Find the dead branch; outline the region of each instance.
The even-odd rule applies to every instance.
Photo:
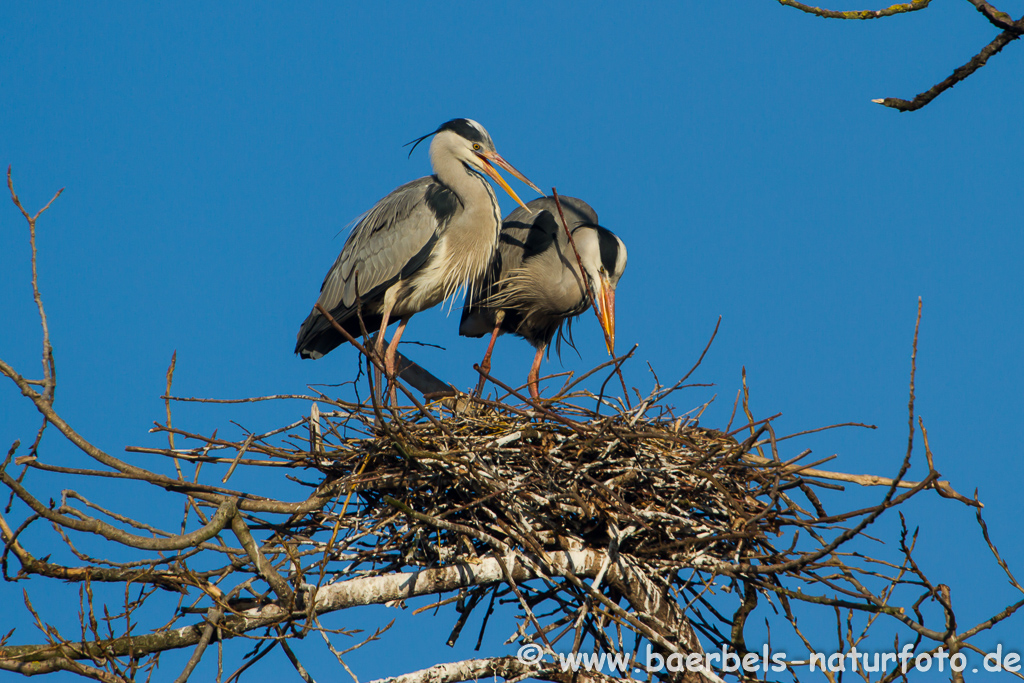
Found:
[[[965,64],[955,69],[950,76],[910,100],[891,97],[876,99],[871,101],[902,112],[919,110],[941,94],[967,78],[987,63],[988,59],[997,54],[1007,45],[1024,34],[1024,16],[1015,21],[1009,14],[998,9],[985,0],[968,0],[991,24],[1003,31]],[[795,0],[777,0],[782,4],[822,18],[854,20],[864,20],[888,17],[926,9],[932,0],[915,0],[878,10],[838,11],[807,5]]]

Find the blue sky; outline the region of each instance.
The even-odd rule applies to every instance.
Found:
[[[648,362],[667,383],[689,370],[721,315],[722,330],[694,380],[716,386],[685,390],[673,401],[681,413],[718,397],[702,418],[705,426],[725,426],[745,366],[757,417],[783,412],[775,427],[782,434],[850,420],[875,424],[878,430],[844,430],[790,442],[791,455],[809,447],[839,470],[893,475],[906,445],[907,380],[917,297],[925,300],[918,361],[918,400],[940,472],[964,493],[979,491],[994,538],[1012,567],[1024,567],[1018,539],[1020,452],[1012,435],[1021,424],[1022,257],[1021,174],[1024,49],[1013,43],[982,70],[919,112],[903,114],[870,103],[874,97],[910,97],[942,79],[996,35],[968,2],[935,3],[924,12],[871,22],[825,21],[773,3],[478,3],[302,4],[5,4],[0,10],[0,164],[10,165],[24,205],[38,209],[60,186],[68,189],[39,223],[40,279],[59,368],[58,410],[91,440],[116,454],[126,445],[159,445],[147,429],[164,415],[160,397],[171,352],[178,350],[175,392],[190,396],[233,397],[302,392],[307,384],[346,382],[355,371],[354,352],[341,348],[320,361],[301,361],[291,354],[296,333],[353,220],[395,186],[430,172],[426,150],[401,146],[453,117],[472,117],[488,128],[500,152],[541,187],[585,199],[629,247],[629,264],[617,295],[618,350],[640,344],[626,380],[649,390]],[[1017,598],[981,546],[968,509],[927,495],[907,510],[922,528],[921,559],[972,621]],[[39,368],[38,325],[29,287],[27,235],[21,215],[8,202],[0,213],[0,356],[29,375]],[[404,339],[443,346],[402,349],[437,375],[467,388],[485,342],[457,338],[458,312],[436,310],[414,317]],[[207,432],[233,418],[257,430],[297,420],[305,407],[297,403],[229,410],[179,408],[178,424]],[[459,658],[444,647],[448,621],[431,644],[389,661],[362,659],[361,680]],[[0,440],[31,442],[37,423],[34,412],[9,382],[0,388]],[[600,330],[590,315],[575,330],[581,357],[569,352],[543,369],[587,370],[606,356]],[[508,382],[524,382],[533,349],[507,337],[497,347],[494,372]],[[58,465],[81,462],[69,445],[49,433],[42,457]],[[991,638],[1022,650],[1019,621]],[[22,643],[37,640],[28,623],[2,621],[0,632],[19,625]],[[0,601],[20,600],[22,585],[2,584]],[[375,617],[352,614],[339,621],[372,628]],[[1024,9],[1019,0],[1002,8],[1018,17]],[[865,504],[883,493],[850,493]],[[535,194],[512,180],[526,201]]]

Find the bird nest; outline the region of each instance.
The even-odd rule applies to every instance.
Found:
[[[398,409],[372,400],[351,402],[326,396],[281,396],[236,400],[190,399],[170,396],[173,360],[166,392],[168,421],[151,430],[168,434],[170,448],[128,447],[127,451],[166,456],[179,468],[177,478],[129,466],[103,453],[105,460],[187,502],[181,537],[143,538],[99,520],[88,520],[104,538],[133,550],[126,562],[95,561],[83,572],[36,559],[13,541],[35,518],[4,536],[27,574],[83,577],[88,583],[144,583],[157,587],[125,610],[162,606],[158,592],[179,595],[173,617],[146,639],[113,638],[61,646],[76,657],[132,657],[195,644],[201,654],[216,627],[221,638],[249,637],[262,629],[262,654],[293,632],[337,632],[320,620],[333,612],[375,604],[402,605],[421,600],[414,613],[455,603],[449,645],[458,640],[471,615],[481,614],[478,647],[490,622],[512,641],[535,645],[548,654],[597,650],[640,661],[644,644],[667,657],[728,649],[745,654],[745,624],[762,599],[781,609],[798,636],[794,602],[866,613],[865,633],[879,612],[901,617],[904,609],[888,604],[899,591],[914,590],[927,581],[912,562],[905,528],[899,542],[904,561],[870,557],[845,547],[886,510],[929,488],[972,505],[939,479],[930,459],[927,479],[908,483],[909,451],[895,479],[828,472],[806,462],[809,450],[784,461],[770,419],[756,421],[743,401],[744,425],[719,431],[703,427],[693,414],[676,415],[666,401],[685,383],[655,388],[635,405],[566,387],[544,402],[531,402],[513,392],[494,401],[460,394],[424,405],[407,392],[416,408]],[[170,426],[171,402],[245,403],[272,399],[312,399],[310,416],[236,441]],[[225,466],[224,485],[238,469],[267,468],[304,474],[288,478],[309,490],[296,502],[186,480],[180,467],[188,462],[209,476],[209,466]],[[475,677],[567,679],[552,663],[501,656],[463,662]],[[887,488],[883,501],[872,507],[830,514],[813,489],[841,487],[837,481]],[[77,513],[66,504],[52,511],[5,478],[41,517],[80,532]],[[46,657],[46,646],[0,646],[0,661]],[[711,660],[698,675],[650,671],[659,680],[716,680]],[[244,481],[269,485],[280,496],[280,482],[261,475]],[[144,523],[96,508],[118,522],[136,528]],[[185,535],[192,510],[203,526]],[[180,550],[169,562],[163,548],[172,544]],[[839,585],[843,596],[815,595]],[[378,640],[385,626],[356,647]],[[92,470],[74,470],[82,479],[96,476]],[[205,620],[180,626],[197,613]]]
[[[331,539],[317,569],[337,583],[414,571],[423,575],[448,568],[467,573],[497,555],[502,573],[493,577],[446,584],[431,592],[450,595],[434,605],[457,601],[460,614],[448,643],[454,643],[473,608],[490,593],[489,617],[497,596],[519,606],[519,626],[513,639],[540,640],[553,647],[566,633],[575,633],[573,648],[588,638],[611,652],[622,648],[607,640],[606,629],[613,622],[667,651],[666,642],[699,649],[695,628],[713,645],[735,644],[735,615],[720,615],[707,594],[716,577],[737,577],[744,567],[773,565],[800,556],[791,544],[779,551],[771,543],[789,526],[805,525],[812,514],[780,491],[799,487],[821,509],[806,477],[793,471],[794,463],[758,454],[775,439],[759,440],[770,430],[768,421],[751,421],[732,433],[705,428],[693,417],[677,417],[663,400],[677,388],[657,388],[635,408],[583,392],[544,403],[511,404],[463,396],[406,411],[334,402],[334,412],[313,411],[309,444],[296,442],[306,435],[292,432],[292,462],[319,470],[324,479],[306,483],[315,491],[335,490],[333,501],[290,530],[296,539],[308,543],[330,529]],[[639,621],[661,610],[653,631]],[[796,577],[807,569],[801,565],[788,573]],[[597,606],[580,612],[580,601]],[[539,618],[541,603],[550,607]],[[625,597],[627,608],[615,606]]]
[[[333,403],[336,411],[311,415],[309,444],[297,444],[289,457],[324,474],[313,491],[335,490],[337,496],[297,531],[306,540],[331,529],[319,574],[337,583],[415,572],[415,583],[449,569],[472,577],[419,591],[447,596],[421,610],[456,601],[459,614],[448,643],[454,643],[476,605],[490,593],[480,638],[498,598],[519,606],[518,628],[511,639],[576,650],[587,641],[607,651],[634,651],[645,641],[664,652],[726,647],[744,651],[744,622],[761,596],[779,600],[788,614],[792,597],[801,600],[839,566],[851,577],[882,577],[869,565],[837,551],[887,508],[927,488],[968,503],[933,473],[923,482],[903,482],[910,456],[895,479],[813,469],[823,461],[807,463],[808,450],[784,461],[769,419],[755,420],[744,400],[745,424],[738,429],[708,430],[693,415],[677,416],[666,400],[683,385],[658,386],[635,407],[585,392],[557,392],[555,400],[514,404],[462,395],[404,411],[379,405]],[[889,488],[882,502],[873,508],[829,514],[814,489],[843,490],[837,481]],[[485,578],[481,566],[496,559],[501,571]],[[622,644],[621,629],[634,632],[633,646]],[[610,624],[621,630],[617,644],[607,637]],[[886,591],[906,582],[895,571]],[[557,644],[568,633],[570,644]]]
[[[778,532],[780,515],[791,514],[764,495],[778,478],[779,462],[757,464],[745,458],[754,439],[740,443],[734,436],[680,419],[646,418],[624,412],[608,416],[590,415],[580,423],[581,408],[564,403],[526,414],[498,404],[468,415],[442,409],[434,421],[411,412],[392,422],[381,435],[339,439],[334,447],[327,444],[309,463],[332,478],[344,479],[358,494],[358,513],[363,525],[376,525],[400,513],[408,532],[392,534],[363,558],[387,572],[395,558],[427,565],[456,563],[477,557],[488,543],[528,549],[605,549],[617,541],[617,551],[654,568],[712,567],[722,562],[770,557],[775,552],[765,538]],[[352,414],[320,418],[329,433],[342,434],[351,424]]]

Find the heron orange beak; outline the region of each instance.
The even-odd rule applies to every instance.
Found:
[[[496,152],[484,151],[482,152],[475,152],[482,162],[482,170],[504,189],[518,204],[529,212],[532,213],[522,200],[518,196],[490,163],[492,161],[497,164],[542,195],[544,194],[540,189]]]
[[[610,355],[614,358],[615,316],[615,291],[606,275],[602,274],[599,281],[599,291],[596,295],[598,300],[598,316],[605,338],[607,349]]]

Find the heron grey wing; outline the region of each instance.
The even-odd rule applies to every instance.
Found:
[[[561,196],[559,198],[567,222],[571,230],[580,225],[585,224],[589,224],[594,225],[598,224],[598,217],[596,211],[588,204],[584,201],[575,197]],[[550,200],[552,213],[557,217],[558,213],[553,198],[541,198]],[[559,218],[559,226],[561,222]]]
[[[570,230],[582,224],[598,224],[598,217],[596,211],[583,200],[573,197],[559,195],[559,202]],[[504,219],[504,223],[531,223],[539,212],[548,211],[558,219],[557,224],[561,227],[561,222],[556,204],[553,197],[542,197],[531,201],[527,205],[533,213],[529,213],[519,206]]]
[[[553,213],[544,208],[531,215],[527,215],[525,211],[516,210],[504,221],[499,239],[498,249],[503,258],[502,276],[521,267],[524,261],[532,258],[550,249],[557,242],[560,233],[564,233]]]
[[[520,207],[513,211],[503,222],[498,248],[503,258],[502,277],[521,267],[524,261],[545,253],[557,245],[557,252],[564,252],[568,242],[554,199],[550,197],[543,197],[532,201],[527,205],[534,213],[529,213]],[[570,231],[583,224],[597,224],[597,214],[587,203],[577,198],[560,196],[559,200]]]
[[[439,222],[425,199],[427,191],[435,181],[429,176],[411,182],[397,188],[376,204],[354,227],[341,252],[324,280],[318,302],[328,310],[353,307],[358,296],[366,300],[383,294],[383,290],[399,279],[409,275],[408,266],[417,261],[416,266],[422,265],[424,248],[435,238]]]

